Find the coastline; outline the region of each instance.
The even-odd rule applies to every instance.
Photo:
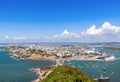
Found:
[[[11,53],[9,54],[14,57],[11,58],[18,59],[24,59],[37,60],[47,60],[55,62],[56,60],[59,61],[63,62],[66,61],[78,60],[83,61],[106,61],[105,59],[98,59],[99,56],[95,56],[91,55],[93,56],[86,55],[82,56],[84,55],[80,56],[82,55],[75,56],[64,58],[59,58],[47,57],[49,58],[45,57],[21,57],[20,55]],[[118,59],[120,58],[116,58],[112,59],[107,61],[109,61],[113,61]],[[105,57],[110,56],[107,54],[103,55],[100,57],[104,56]]]
[[[10,55],[15,57],[15,59],[21,59],[19,60],[24,59],[37,60],[48,60],[54,62],[55,62],[54,65],[51,66],[56,66],[61,65],[66,61],[71,61],[75,60],[80,61],[101,61],[106,62],[106,61],[101,59],[97,59],[98,56],[88,56],[90,55],[86,56],[87,55],[81,56],[81,55],[70,57],[64,58],[56,59],[52,57],[46,58],[48,57],[38,57],[40,58],[34,57],[33,58],[31,57],[26,58],[19,56],[21,55],[16,54],[12,54],[12,52]],[[33,82],[37,82],[41,80],[41,76],[42,76],[40,72],[40,68],[30,68],[29,71],[33,72],[37,75],[37,79],[30,81]],[[113,59],[112,61],[114,61]]]
[[[30,68],[29,71],[33,72],[37,75],[37,79],[30,81],[31,82],[38,82],[40,80],[39,77],[40,79],[39,68]]]
[[[37,75],[37,79],[30,81],[33,82],[37,82],[44,79],[45,78],[57,67],[56,65],[52,65],[48,67],[34,68],[30,68],[29,71],[33,72]]]
[[[71,58],[67,58],[67,59],[57,59],[57,60],[51,60],[51,61],[55,61],[55,64],[53,65],[52,66],[56,67],[60,65],[63,65],[63,64],[66,61],[78,60],[78,61],[103,61],[104,62],[107,62],[103,60],[99,60],[99,59],[92,59],[91,57],[90,59],[85,59],[83,58],[83,59],[80,59],[77,57],[78,59],[75,58],[72,58],[72,59]],[[36,73],[37,76],[38,78],[34,80],[32,80],[31,82],[38,82],[39,81],[42,80],[41,78],[42,78],[42,76],[43,74],[40,73],[40,68],[31,68],[32,70],[29,70],[33,72]],[[51,73],[49,72],[48,74]],[[51,66],[50,67],[51,67]]]

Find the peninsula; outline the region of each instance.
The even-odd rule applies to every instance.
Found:
[[[33,44],[27,45],[22,45],[18,44],[20,45],[8,45],[5,50],[6,50],[12,54],[11,57],[18,59],[32,59],[37,60],[41,59],[44,60],[48,59],[46,60],[59,61],[67,61],[76,60],[91,61],[89,60],[94,61],[112,61],[116,58],[113,56],[111,56],[105,53],[98,51],[93,48],[92,49],[88,49],[82,48],[76,45],[59,45],[61,44],[57,45],[37,45]],[[58,61],[57,63],[59,63]]]

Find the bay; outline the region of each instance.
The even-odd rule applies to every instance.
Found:
[[[37,78],[36,74],[28,70],[31,68],[35,68],[42,67],[50,66],[54,64],[55,63],[47,60],[15,60],[11,58],[10,59],[10,54],[8,52],[0,50],[0,82],[29,82],[36,79]],[[1,47],[0,49],[2,49]]]
[[[101,76],[101,75],[105,76],[109,76],[110,78],[110,82],[120,82],[120,60],[116,60],[116,61],[109,62],[95,61],[76,61],[64,62],[64,64],[76,67],[77,68],[88,74],[90,76],[94,78],[97,78]],[[117,58],[120,58],[120,51],[111,50],[103,48],[97,48],[97,50],[99,50],[108,54],[113,55]]]

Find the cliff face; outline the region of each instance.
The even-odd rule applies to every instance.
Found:
[[[86,74],[79,70],[75,68],[68,66],[62,65],[64,66],[59,66],[52,71],[47,77],[47,78],[44,79],[38,82],[95,82],[93,79]]]

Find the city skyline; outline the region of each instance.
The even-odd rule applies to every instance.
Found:
[[[102,0],[98,1],[92,0],[46,0],[14,0],[8,1],[10,0],[1,0],[0,3],[0,12],[1,10],[0,17],[0,29],[1,27],[0,34],[0,42],[51,42],[120,42],[120,22],[119,24],[120,18],[120,9],[119,0]]]

